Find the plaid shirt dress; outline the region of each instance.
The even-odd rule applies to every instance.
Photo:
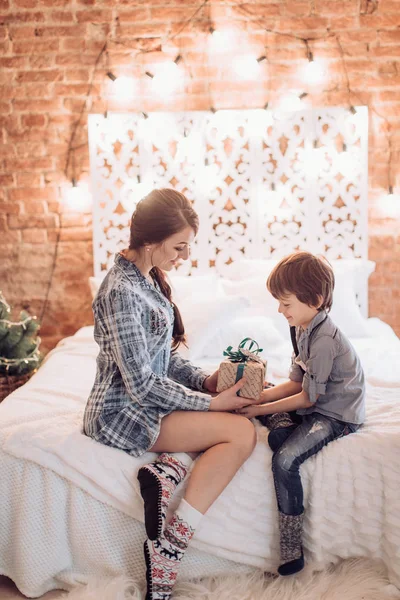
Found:
[[[175,410],[208,411],[211,397],[188,389],[203,391],[203,383],[208,374],[181,357],[177,352],[171,352],[171,346],[174,316],[172,307],[158,287],[151,285],[134,264],[117,253],[114,265],[103,281],[93,304],[95,322],[93,335],[99,347],[96,376],[85,410],[83,429],[85,434],[102,443],[125,451],[134,456],[140,456],[153,446],[159,435],[162,418]]]

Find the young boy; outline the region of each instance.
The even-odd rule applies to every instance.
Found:
[[[267,282],[267,288],[279,302],[279,311],[288,320],[294,349],[288,381],[263,391],[258,405],[246,407],[237,412],[250,418],[258,417],[270,430],[268,441],[273,452],[272,465],[279,515],[281,562],[278,572],[282,575],[289,575],[300,571],[304,566],[302,543],[303,501],[303,491],[300,473],[300,465],[333,440],[356,431],[363,422],[365,415],[365,386],[363,370],[356,352],[345,336],[335,325],[327,314],[331,308],[334,285],[333,271],[326,260],[306,252],[296,252],[281,260],[272,271]]]

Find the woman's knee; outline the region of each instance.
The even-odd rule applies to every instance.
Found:
[[[243,453],[246,458],[251,454],[255,447],[257,442],[257,438],[256,431],[253,424],[250,420],[245,417],[237,416],[238,421],[236,425],[236,431],[232,441]]]

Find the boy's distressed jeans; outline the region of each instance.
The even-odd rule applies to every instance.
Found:
[[[272,460],[272,468],[277,499],[279,511],[287,515],[299,515],[303,513],[303,489],[300,474],[300,467],[303,462],[318,452],[331,441],[354,432],[358,429],[359,425],[345,423],[318,413],[313,413],[302,416],[300,425],[295,423],[291,426],[272,430],[269,435],[269,443],[274,452]]]

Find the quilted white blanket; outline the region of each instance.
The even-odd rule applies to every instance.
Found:
[[[400,377],[398,369],[400,354],[400,341],[391,339],[388,347],[382,349],[381,357],[377,355],[377,342],[373,340],[359,350],[368,375],[368,359],[373,358],[374,385],[368,383],[367,422],[359,432],[331,444],[302,466],[302,475],[305,491],[305,548],[308,561],[321,568],[342,558],[363,557],[382,559],[387,566],[392,582],[400,588],[400,518],[398,501],[400,485]],[[138,520],[143,521],[143,508],[136,481],[136,472],[140,465],[154,457],[150,453],[137,460],[117,450],[103,446],[80,433],[84,404],[94,377],[96,347],[93,341],[91,328],[83,328],[74,336],[64,341],[51,355],[63,353],[65,370],[53,372],[51,356],[27,385],[14,393],[1,408],[1,436],[3,451],[17,458],[32,461],[55,472],[102,502]],[[195,535],[193,546],[210,554],[249,565],[271,570],[278,565],[278,538],[276,506],[271,470],[271,452],[266,443],[266,431],[260,426],[258,430],[259,441],[253,454],[207,513]],[[391,381],[379,381],[376,360],[380,360],[387,373],[392,360]],[[173,509],[183,492],[182,484],[173,499]]]

